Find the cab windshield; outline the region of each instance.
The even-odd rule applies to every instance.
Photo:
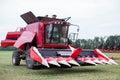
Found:
[[[67,26],[60,24],[48,24],[50,25],[46,25],[45,30],[45,43],[56,44],[65,44],[66,43],[68,39],[67,38],[68,30],[68,26]]]

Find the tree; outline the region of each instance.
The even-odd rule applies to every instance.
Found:
[[[96,49],[96,48],[100,49],[104,49],[109,50],[107,49],[112,50],[120,50],[120,35],[113,35],[115,36],[103,37],[96,37],[93,39],[79,39],[74,42],[74,46],[75,45],[78,47],[80,47],[84,49]]]

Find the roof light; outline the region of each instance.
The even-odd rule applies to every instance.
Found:
[[[57,22],[54,22],[54,24],[57,24]]]
[[[60,24],[60,22],[57,23]]]

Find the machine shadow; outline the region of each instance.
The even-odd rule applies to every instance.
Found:
[[[97,73],[104,72],[104,70],[98,69],[94,68],[96,69],[90,68],[91,69],[87,68],[52,68],[50,69],[41,69],[37,71],[37,69],[34,73],[37,75],[63,75],[72,74],[76,74],[89,73]]]
[[[89,73],[97,73],[95,74],[99,73],[107,71],[105,69],[95,68],[95,66],[83,66],[79,67],[65,68],[61,68],[55,67],[49,68],[43,67],[39,69],[34,69],[32,70],[27,68],[26,66],[26,64],[21,64],[20,67],[25,68],[25,66],[27,70],[28,69],[27,71],[29,71],[29,74],[40,75],[49,75],[47,76],[54,75],[63,75],[72,74],[76,74]]]

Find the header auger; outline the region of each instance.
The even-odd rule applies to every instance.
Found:
[[[64,67],[81,66],[94,65],[94,66],[98,64],[117,64],[116,62],[109,58],[105,55],[99,50],[98,49],[92,50],[84,50],[80,48],[74,47],[70,45],[71,41],[76,39],[78,35],[79,27],[68,22],[66,21],[68,21],[70,17],[61,19],[56,18],[56,15],[53,15],[53,17],[44,16],[40,16],[36,17],[32,12],[28,12],[20,16],[24,19],[23,20],[27,23],[27,26],[22,28],[21,27],[19,31],[12,32],[8,32],[6,38],[6,39],[1,41],[1,46],[4,48],[10,46],[17,48],[17,51],[14,52],[12,56],[12,64],[16,66],[20,65],[20,61],[22,60],[26,60],[26,64],[28,68],[33,69],[44,67],[48,67],[49,68],[54,66],[55,67]],[[73,28],[78,30],[73,32],[75,33],[71,33],[69,29],[71,26],[75,26]]]

